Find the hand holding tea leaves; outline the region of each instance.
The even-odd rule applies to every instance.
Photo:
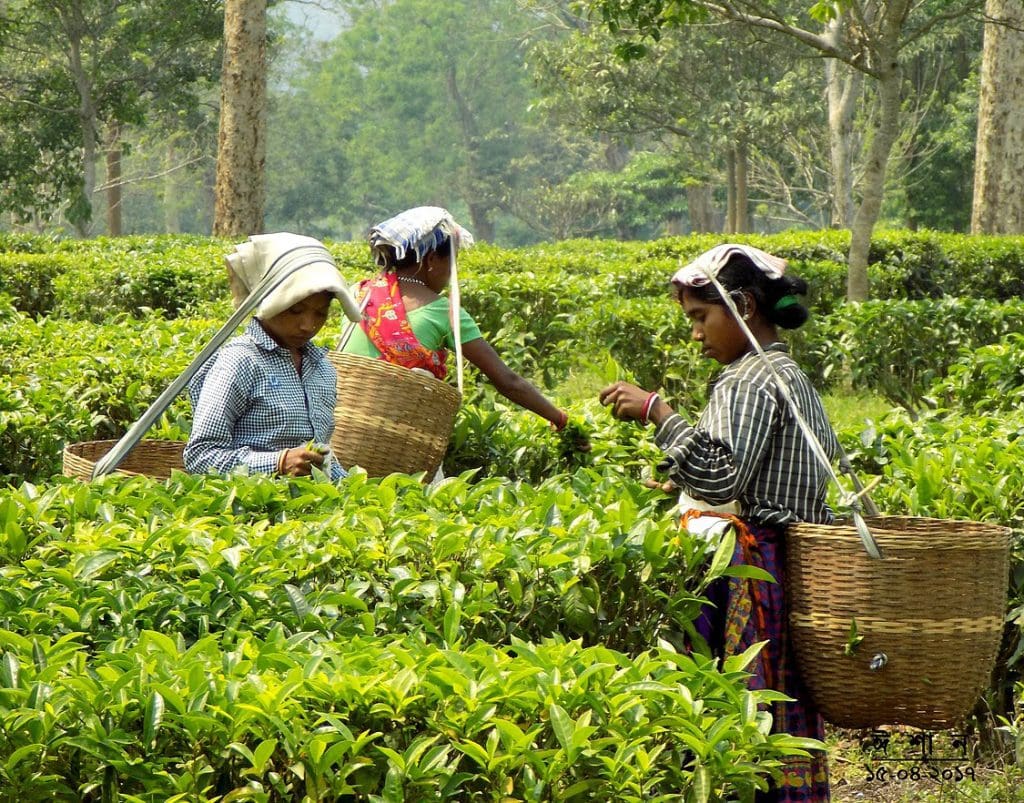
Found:
[[[589,433],[582,420],[570,418],[564,427],[558,432],[560,453],[564,456],[572,452],[589,453],[592,447],[589,437]]]
[[[282,476],[307,476],[311,474],[314,466],[320,468],[324,466],[325,456],[328,450],[324,445],[311,441],[302,446],[284,450],[279,458],[277,473]]]

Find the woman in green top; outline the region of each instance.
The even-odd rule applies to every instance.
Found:
[[[436,207],[416,207],[379,224],[370,233],[371,252],[382,273],[359,286],[365,303],[363,319],[344,347],[345,352],[381,359],[412,369],[425,370],[443,380],[447,372],[447,349],[456,347],[449,297],[440,295],[451,280],[453,250],[472,243],[472,236],[454,221],[446,210]],[[567,414],[552,403],[532,384],[507,366],[491,345],[482,337],[477,325],[465,310],[460,309],[458,330],[462,354],[489,378],[499,392],[510,400],[546,419],[559,431],[567,424]]]

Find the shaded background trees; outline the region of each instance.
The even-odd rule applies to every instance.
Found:
[[[1011,26],[1014,8],[989,0],[987,27],[974,0],[897,11],[899,4],[783,2],[746,4],[656,0],[632,3],[633,16],[623,16],[621,5],[592,0],[588,16],[566,0],[319,0],[314,4],[285,0],[267,10],[267,95],[252,114],[266,114],[266,133],[249,144],[251,172],[235,185],[255,194],[266,181],[266,203],[255,205],[237,231],[294,229],[336,240],[361,236],[369,224],[406,206],[433,202],[450,208],[482,238],[510,245],[580,236],[640,238],[692,231],[773,231],[788,227],[845,227],[869,234],[876,218],[886,225],[967,230],[972,204],[1011,215],[1024,170],[995,175],[983,165],[1013,165],[1015,116],[993,110],[1019,108],[1020,31]],[[212,231],[222,85],[220,78],[224,4],[213,0],[140,4],[82,0],[56,5],[35,0],[11,0],[0,15],[0,226],[76,232]],[[982,30],[993,48],[982,78]],[[237,3],[244,19],[267,4]],[[93,215],[100,202],[122,213]]]
[[[114,0],[69,0],[60,4],[35,0],[10,0],[0,11],[0,157],[0,210],[12,212],[15,220],[49,220],[57,211],[83,235],[91,232],[99,159],[119,171],[124,129],[158,125],[195,109],[205,88],[215,78],[222,23],[220,3],[213,0],[157,0],[145,3],[125,3]],[[121,187],[119,173],[106,183],[109,190]],[[117,192],[110,199],[117,205]]]

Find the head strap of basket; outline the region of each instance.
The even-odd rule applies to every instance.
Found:
[[[351,294],[347,283],[338,270],[332,255],[322,243],[312,237],[283,232],[250,236],[249,240],[236,246],[233,252],[225,256],[233,300],[237,309],[264,278],[291,273],[261,301],[255,315],[262,319],[271,318],[311,295],[322,292],[329,292],[341,302],[345,316],[356,322],[360,317],[358,305]]]
[[[457,385],[461,395],[463,391],[463,381],[460,315],[461,302],[457,269],[457,253],[459,249],[472,246],[475,240],[470,232],[458,224],[445,208],[431,206],[422,206],[409,209],[372,227],[368,237],[375,264],[381,267],[388,266],[386,254],[389,249],[393,249],[395,259],[400,260],[410,252],[415,254],[417,262],[422,262],[427,255],[450,238],[452,242],[450,253],[451,279],[449,288],[451,320],[456,356]]]

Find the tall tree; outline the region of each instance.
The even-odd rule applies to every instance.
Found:
[[[276,100],[273,129],[274,151],[269,155],[275,192],[270,205],[274,221],[284,214],[300,215],[317,225],[357,231],[405,207],[427,203],[445,206],[464,218],[478,240],[488,240],[521,225],[512,219],[522,207],[512,197],[537,180],[558,180],[578,162],[545,126],[540,115],[530,111],[531,81],[525,66],[526,40],[537,20],[520,9],[515,0],[388,0],[384,2],[349,0],[345,5],[353,23],[308,62],[306,74],[293,80]],[[543,165],[528,157],[542,153],[550,157]]]
[[[977,135],[976,162],[971,227],[972,232],[991,234],[1024,234],[1024,5],[1018,0],[987,0]]]
[[[97,160],[105,149],[104,135],[123,126],[144,126],[154,111],[192,108],[198,101],[195,88],[209,73],[220,34],[220,0],[155,0],[145,3],[127,3],[116,0],[67,0],[57,3],[40,0],[10,0],[0,10],[0,152],[0,207],[23,217],[61,207],[67,217],[84,235],[91,219]]]
[[[267,0],[224,0],[224,51],[221,75],[221,101],[215,193],[215,206],[213,232],[215,236],[236,237],[262,232],[265,200],[265,178],[267,99]]]
[[[669,30],[643,48],[643,58],[619,59],[615,54],[616,37],[603,29],[580,25],[570,38],[537,48],[534,58],[545,109],[564,126],[597,132],[627,143],[642,152],[653,148],[673,154],[679,187],[707,185],[725,189],[725,230],[731,232],[749,231],[753,206],[786,223],[823,222],[822,201],[829,197],[823,180],[827,174],[805,164],[805,156],[823,136],[824,118],[807,61],[795,59],[751,35],[746,27],[729,23]],[[709,224],[701,214],[700,202],[691,207],[691,224],[698,230]]]
[[[662,28],[687,23],[709,15],[738,22],[787,37],[825,57],[841,61],[865,75],[872,82],[875,109],[856,211],[851,226],[851,242],[848,260],[847,296],[851,300],[865,300],[869,295],[867,267],[871,235],[880,212],[889,157],[899,135],[905,51],[930,32],[952,24],[980,9],[980,0],[819,0],[795,17],[787,14],[779,2],[765,0],[636,0],[625,5],[618,0],[587,0],[590,6],[616,31],[624,24],[636,25],[642,34],[658,36]],[[847,25],[826,27],[839,16],[845,18]]]
[[[836,58],[826,58],[825,63],[826,88],[829,120],[829,153],[830,157],[832,196],[831,215],[832,225],[850,229],[854,219],[854,157],[855,115],[862,97],[864,73],[841,60]],[[837,15],[826,23],[826,36],[834,41],[842,41],[849,18],[842,15]]]

